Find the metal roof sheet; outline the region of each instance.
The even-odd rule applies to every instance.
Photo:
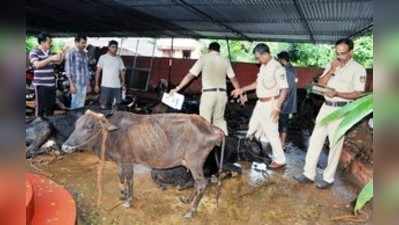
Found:
[[[373,25],[373,1],[369,0],[216,0],[50,0],[28,0],[26,4],[26,24],[28,33],[36,33],[43,30],[61,36],[67,36],[79,33],[85,33],[89,36],[172,37],[214,38],[229,38],[255,40],[284,41],[295,42],[333,42],[340,38],[349,37],[354,34],[371,29]]]

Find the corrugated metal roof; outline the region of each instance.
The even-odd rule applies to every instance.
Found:
[[[64,36],[82,32],[86,33],[90,36],[104,36],[163,37],[172,36],[176,37],[213,38],[234,38],[238,39],[304,42],[332,42],[340,38],[347,37],[364,29],[372,27],[373,21],[373,2],[369,0],[234,0],[80,0],[29,0],[26,5],[26,16],[27,31],[33,33],[43,30]]]

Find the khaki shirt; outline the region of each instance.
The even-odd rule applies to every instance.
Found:
[[[204,55],[199,58],[190,70],[189,73],[197,77],[202,71],[202,89],[215,88],[226,88],[226,73],[229,78],[235,77],[235,74],[229,61],[221,56],[218,52],[212,51]]]
[[[346,63],[343,67],[338,67],[335,73],[335,75],[330,78],[326,86],[333,88],[338,92],[352,92],[357,91],[361,92],[365,91],[366,77],[366,71],[364,67],[352,59]],[[338,97],[330,98],[325,95],[325,99],[331,101],[350,101],[350,100]],[[331,62],[326,67],[321,77],[322,77],[329,71],[331,67]]]
[[[257,97],[260,98],[278,96],[280,92],[280,89],[284,89],[289,87],[288,85],[285,68],[277,61],[275,59],[271,59],[267,64],[262,64],[260,68],[259,72],[257,76],[256,93]]]

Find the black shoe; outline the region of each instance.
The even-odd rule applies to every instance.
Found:
[[[304,184],[309,183],[313,183],[313,180],[310,179],[305,176],[306,175],[300,174],[302,175],[298,175],[294,176],[294,179],[298,182]]]
[[[316,187],[320,189],[326,189],[330,188],[333,184],[334,183],[330,183],[323,180],[320,181],[316,183]]]

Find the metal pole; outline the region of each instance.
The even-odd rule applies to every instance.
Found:
[[[227,37],[226,39],[228,54],[229,61],[234,71],[233,63],[232,65],[231,58],[231,53],[229,43],[229,41]],[[230,79],[226,79],[227,85],[231,84],[231,83]]]
[[[171,40],[171,53],[169,59],[169,64],[168,79],[168,84],[171,84],[171,77],[173,62],[174,45],[174,37],[172,37]],[[171,86],[169,85],[168,85],[169,87]]]
[[[154,54],[155,56],[155,50],[157,42],[157,39],[155,39],[152,52],[152,56],[150,62],[150,72],[151,72],[153,64]]]
[[[229,43],[229,41],[226,37],[227,48],[228,52],[228,57],[231,64],[231,55]]]
[[[137,59],[138,53],[138,48],[140,40],[138,37],[136,44],[136,48],[135,52],[134,63],[133,68],[136,68]]]

